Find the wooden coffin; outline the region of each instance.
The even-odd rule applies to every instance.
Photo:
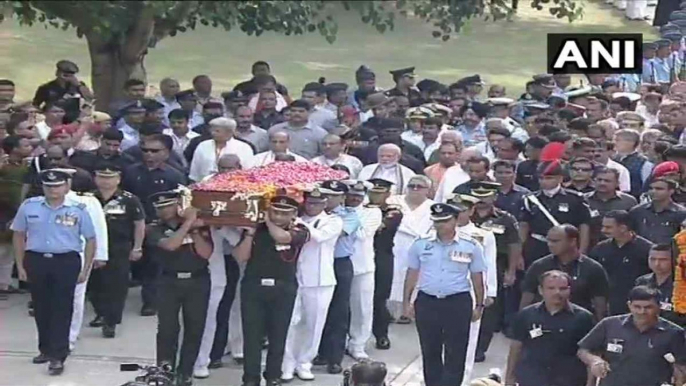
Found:
[[[224,226],[241,226],[252,227],[263,221],[264,217],[264,211],[268,205],[267,201],[263,196],[255,195],[251,196],[239,195],[229,192],[197,191],[193,190],[191,205],[199,210],[199,216],[207,225]]]

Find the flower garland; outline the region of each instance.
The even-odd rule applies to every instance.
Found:
[[[686,314],[686,230],[683,230],[674,236],[674,237],[678,250],[678,254],[674,268],[674,281],[672,299],[675,313]]]

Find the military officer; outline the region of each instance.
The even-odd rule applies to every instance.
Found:
[[[507,316],[517,312],[519,305],[519,290],[516,284],[517,273],[523,266],[522,250],[517,220],[510,214],[494,206],[499,184],[485,181],[478,184],[471,190],[471,196],[478,198],[472,220],[475,225],[494,234],[496,243],[496,258],[498,289],[497,296],[493,305],[485,309],[475,357],[476,363],[485,360],[485,354],[495,331],[502,327]]]
[[[416,309],[416,322],[422,354],[424,381],[427,386],[457,386],[462,384],[469,340],[470,323],[481,319],[484,306],[484,277],[487,265],[481,245],[474,239],[457,230],[458,214],[467,208],[439,203],[431,206],[431,218],[437,231],[424,238],[420,238],[413,243],[408,253],[408,269],[405,281],[404,306],[409,316]],[[414,291],[418,290],[413,308],[410,304]],[[475,293],[472,301],[471,292]],[[450,319],[444,316],[451,315]]]
[[[33,359],[33,363],[39,364],[49,362],[49,371],[51,375],[60,375],[64,369],[64,362],[69,353],[69,331],[73,310],[75,288],[77,283],[84,283],[92,266],[96,245],[93,223],[83,204],[67,198],[69,174],[61,171],[47,170],[40,174],[45,196],[28,199],[20,206],[12,223],[13,243],[19,280],[31,282],[31,291],[35,312],[35,320],[38,330],[39,349],[40,354]],[[85,260],[83,267],[79,253],[84,250]],[[84,248],[82,244],[82,237],[86,240]]]
[[[298,202],[286,196],[277,196],[272,199],[263,224],[258,225],[256,229],[250,229],[245,231],[240,242],[233,250],[232,254],[240,262],[247,262],[241,285],[242,322],[244,337],[244,361],[243,386],[258,386],[260,382],[261,354],[264,336],[269,342],[266,367],[264,375],[268,386],[280,385],[281,381],[284,349],[298,288],[297,275],[297,266],[298,256],[304,244],[308,241],[310,234],[306,226],[295,222],[298,209]]]
[[[448,202],[457,205],[461,205],[466,209],[458,215],[458,232],[464,233],[478,242],[483,248],[487,269],[485,275],[485,295],[484,308],[490,308],[495,302],[497,295],[498,282],[497,277],[497,264],[496,259],[497,253],[495,236],[492,231],[486,230],[478,227],[470,220],[475,211],[475,206],[479,201],[479,199],[469,194],[457,194],[450,198]],[[480,319],[471,323],[469,335],[469,343],[464,371],[465,386],[471,378],[471,374],[475,360],[477,346],[482,319]],[[482,361],[485,360],[485,353],[482,353],[483,357]]]
[[[414,74],[415,67],[409,67],[407,68],[399,69],[391,71],[390,72],[396,85],[395,87],[385,92],[386,95],[390,97],[398,97],[403,96],[408,98],[411,107],[419,106],[422,102],[421,92],[415,87],[415,72]]]
[[[382,350],[390,350],[391,343],[388,337],[388,327],[391,320],[391,315],[387,307],[387,302],[390,296],[393,277],[394,261],[393,248],[394,244],[393,240],[397,231],[403,216],[400,206],[388,204],[387,201],[390,196],[392,182],[382,179],[371,179],[367,181],[373,184],[368,194],[370,206],[377,206],[382,211],[382,224],[378,229],[374,238],[375,261],[374,296],[372,332],[376,340],[376,348]]]
[[[142,205],[137,197],[119,188],[121,177],[121,169],[118,165],[111,163],[102,163],[95,167],[95,183],[98,190],[93,193],[102,206],[106,217],[108,233],[108,249],[109,257],[108,262],[103,268],[94,271],[89,283],[90,289],[90,298],[97,316],[89,325],[93,327],[102,327],[102,333],[105,338],[114,338],[116,325],[121,323],[123,310],[128,292],[130,261],[138,261],[142,254],[142,247],[145,234],[145,217]]]
[[[524,206],[520,226],[520,237],[524,244],[524,258],[526,267],[530,266],[533,262],[549,253],[546,238],[548,230],[554,226],[567,223],[576,226],[579,231],[579,247],[581,253],[586,253],[589,245],[589,237],[590,209],[584,197],[579,193],[566,189],[561,186],[564,176],[564,171],[559,160],[542,162],[539,166],[539,178],[540,190],[524,197]]]
[[[159,283],[159,298],[157,344],[157,364],[169,364],[175,369],[179,385],[187,386],[192,384],[192,375],[195,361],[198,355],[205,324],[210,290],[210,277],[208,269],[208,260],[212,252],[212,245],[209,239],[209,233],[201,219],[197,219],[197,208],[186,208],[180,216],[180,193],[176,191],[164,191],[152,195],[148,200],[155,208],[158,221],[149,225],[146,234],[146,241],[159,259],[163,271]],[[179,343],[179,311],[183,314],[184,330],[178,364],[176,360]]]

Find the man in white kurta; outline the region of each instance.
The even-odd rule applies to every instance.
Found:
[[[347,181],[349,190],[346,196],[346,206],[353,208],[358,214],[361,226],[356,233],[353,252],[351,259],[353,266],[353,276],[350,301],[350,318],[348,351],[355,360],[369,359],[365,349],[366,343],[371,338],[373,317],[373,301],[375,281],[374,279],[375,265],[374,237],[383,220],[382,211],[377,207],[368,207],[363,204],[367,191],[374,186],[366,181]]]
[[[365,166],[360,172],[357,179],[363,181],[367,181],[374,178],[378,178],[386,180],[393,183],[391,194],[404,194],[406,190],[406,186],[410,178],[416,174],[413,171],[399,163],[401,157],[402,151],[397,145],[391,144],[383,144],[378,149],[377,157],[378,163]]]
[[[78,194],[71,190],[66,197],[72,199],[85,205],[86,210],[90,216],[95,230],[96,248],[94,257],[93,270],[107,263],[108,257],[108,238],[106,218],[101,203],[91,194]],[[80,333],[82,327],[87,285],[87,281],[76,284],[74,298],[74,304],[69,336],[70,350],[73,350]],[[83,263],[83,252],[81,252],[82,265]]]
[[[329,134],[322,139],[322,150],[323,154],[310,160],[313,162],[331,167],[335,165],[341,165],[346,167],[350,172],[350,179],[357,179],[360,172],[364,166],[358,158],[343,152],[344,148],[344,144],[339,136],[334,134]]]
[[[310,237],[301,250],[298,261],[296,275],[299,287],[287,336],[282,367],[282,380],[289,381],[296,375],[303,380],[313,380],[314,376],[311,371],[312,361],[316,356],[326,321],[329,306],[335,289],[336,281],[334,270],[334,250],[336,242],[343,229],[343,221],[339,216],[327,214],[324,210],[327,202],[326,196],[318,188],[304,194],[305,215],[298,220],[308,228]]]
[[[198,145],[193,155],[190,167],[189,178],[193,181],[201,181],[207,176],[218,172],[217,162],[220,157],[225,154],[236,154],[241,161],[241,165],[250,165],[254,154],[250,145],[233,137],[236,127],[236,123],[233,119],[221,117],[210,120],[210,129],[213,138],[202,142]]]
[[[213,244],[213,251],[208,262],[211,286],[205,326],[198,355],[194,365],[194,377],[202,379],[209,377],[209,371],[208,366],[210,362],[210,355],[214,341],[217,321],[217,311],[223,296],[227,282],[225,262],[224,256],[230,254],[230,250],[225,250],[225,242],[231,247],[235,246],[239,243],[241,235],[241,231],[234,227],[225,226],[220,228],[211,228],[211,236]]]
[[[265,166],[276,161],[277,155],[294,157],[293,158],[295,162],[307,162],[307,159],[295,153],[291,152],[289,148],[290,144],[290,136],[288,132],[284,131],[276,131],[269,133],[269,150],[258,154],[253,157],[250,163],[246,168],[253,167]]]
[[[498,281],[497,280],[497,253],[495,235],[490,231],[479,228],[470,220],[474,212],[474,204],[479,201],[477,198],[467,195],[456,195],[450,198],[449,202],[455,202],[467,208],[469,208],[458,215],[458,232],[466,235],[474,239],[481,244],[484,249],[484,256],[487,266],[487,270],[484,277],[485,283],[485,304],[487,307],[492,304],[497,296]],[[471,322],[465,366],[463,386],[468,386],[473,368],[481,323],[481,318],[475,322]]]
[[[469,174],[465,171],[459,163],[445,170],[443,178],[436,189],[436,193],[433,200],[438,203],[445,203],[448,197],[452,195],[453,190],[458,186],[470,180]]]

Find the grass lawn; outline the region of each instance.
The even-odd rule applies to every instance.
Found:
[[[182,87],[189,86],[192,76],[203,73],[213,78],[215,94],[229,89],[237,83],[248,78],[251,63],[257,60],[267,60],[278,79],[297,94],[303,84],[325,76],[327,80],[354,83],[354,71],[361,64],[366,64],[376,71],[379,85],[389,87],[392,83],[388,70],[415,65],[420,79],[429,77],[449,84],[463,76],[478,73],[490,84],[499,83],[508,87],[508,94],[513,96],[521,93],[525,82],[535,73],[545,72],[546,50],[546,34],[550,32],[578,33],[625,32],[642,32],[646,39],[655,37],[655,30],[646,23],[627,21],[621,13],[597,0],[585,1],[585,15],[582,20],[572,23],[553,18],[546,10],[539,12],[529,8],[528,0],[520,1],[520,11],[515,21],[494,23],[476,20],[458,37],[445,42],[431,37],[431,26],[414,20],[398,19],[395,30],[382,35],[360,22],[356,14],[342,11],[339,15],[339,38],[332,46],[318,35],[289,37],[266,33],[260,37],[249,37],[238,31],[227,32],[220,29],[204,28],[163,40],[147,57],[146,66],[150,82],[157,84],[162,77],[171,76],[180,80]],[[31,98],[37,86],[53,77],[55,61],[70,58],[79,64],[82,78],[88,82],[90,66],[85,40],[77,38],[73,31],[45,29],[41,26],[21,27],[13,19],[0,23],[0,68],[3,76],[17,82],[19,101]]]

